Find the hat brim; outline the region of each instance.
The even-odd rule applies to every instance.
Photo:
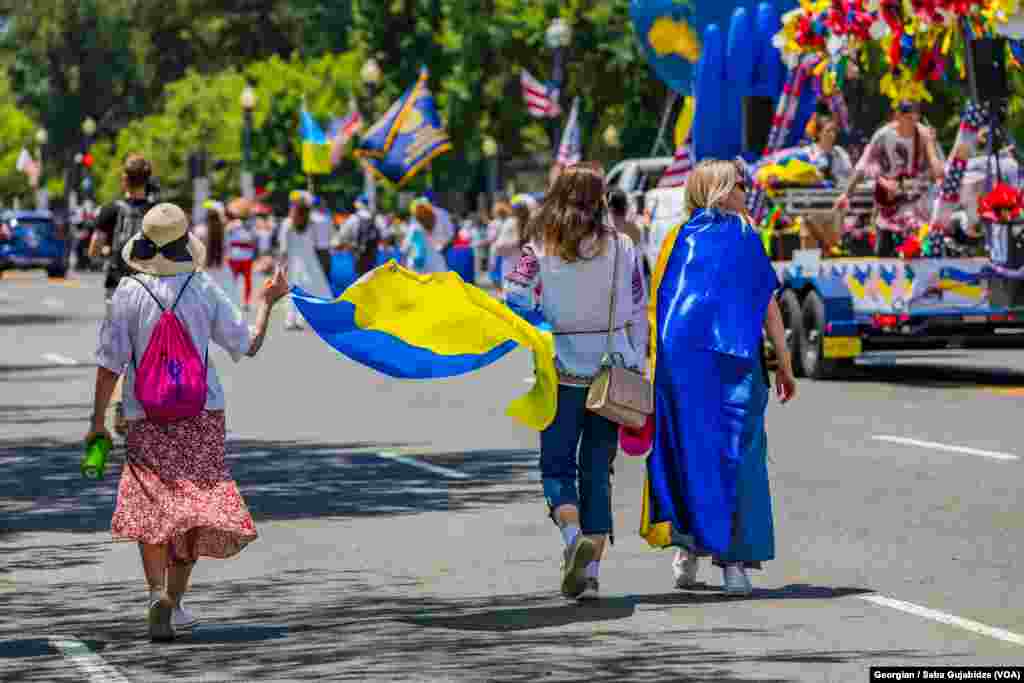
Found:
[[[190,261],[175,262],[168,259],[159,254],[152,259],[143,261],[131,259],[131,253],[134,245],[137,240],[143,237],[143,233],[138,233],[129,240],[122,249],[122,257],[127,265],[134,270],[143,273],[156,276],[168,276],[191,272],[200,269],[206,260],[206,249],[201,240],[189,233],[187,250],[192,257]]]

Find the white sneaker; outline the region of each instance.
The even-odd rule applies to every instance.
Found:
[[[297,320],[292,319],[286,320],[285,325],[285,330],[300,330],[304,329],[303,324]]]
[[[198,617],[182,603],[174,609],[172,615],[172,624],[175,629],[185,629],[194,627],[199,621]]]
[[[750,595],[752,592],[752,585],[748,577],[742,564],[727,564],[723,569],[723,590],[730,595]]]
[[[692,587],[697,583],[697,577],[699,566],[699,560],[697,556],[692,555],[681,549],[677,551],[672,563],[673,574],[675,579],[675,587],[682,589]]]

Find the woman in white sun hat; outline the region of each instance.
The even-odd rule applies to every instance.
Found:
[[[164,202],[146,212],[141,231],[123,246],[123,259],[137,274],[123,278],[112,297],[110,314],[102,324],[96,356],[98,364],[92,425],[85,440],[107,435],[103,419],[115,382],[124,373],[123,408],[128,422],[126,462],[121,475],[112,526],[114,539],[138,541],[149,592],[148,615],[150,637],[154,640],[173,640],[175,629],[192,625],[197,620],[181,604],[194,564],[199,557],[229,558],[257,537],[254,523],[225,462],[225,395],[207,351],[211,342],[223,348],[237,361],[243,356],[255,356],[264,343],[272,306],[289,291],[285,270],[279,268],[265,286],[256,328],[250,330],[237,307],[199,266],[205,262],[204,248],[199,239],[189,233],[187,216],[179,207]],[[203,366],[192,364],[200,370],[192,416],[158,417],[153,411],[151,383],[136,384],[136,375],[145,377],[149,368],[165,368],[146,357],[152,339],[159,342],[162,333],[179,324],[185,331],[186,361],[205,358],[205,392],[201,391]],[[177,380],[182,371],[171,360],[165,370]]]

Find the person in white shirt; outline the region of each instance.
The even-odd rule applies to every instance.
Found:
[[[819,169],[825,181],[834,187],[845,188],[853,172],[852,162],[847,152],[836,144],[839,133],[839,127],[835,118],[829,115],[816,114],[812,122],[808,127],[813,143],[807,147],[810,163]],[[801,248],[805,249],[820,248],[823,255],[827,255],[840,243],[841,235],[833,217],[824,216],[805,216],[802,222],[801,237]]]
[[[288,217],[282,222],[279,243],[282,258],[286,261],[292,283],[312,295],[326,298],[331,296],[332,291],[315,249],[316,241],[315,228],[311,218],[311,213],[314,203],[314,197],[307,191],[296,191],[291,194],[291,203]],[[290,330],[299,330],[305,327],[293,302],[286,316],[285,327]]]
[[[618,233],[605,222],[604,173],[594,165],[582,164],[563,169],[525,233],[531,238],[521,250],[521,257],[504,282],[506,304],[530,321],[540,316],[553,328],[559,384],[555,421],[542,433],[540,464],[544,496],[565,543],[560,589],[567,598],[597,599],[599,562],[612,527],[609,468],[618,451],[618,425],[585,407],[589,387],[599,372],[608,346],[609,311],[614,290],[616,303],[612,317],[611,346],[628,368],[641,369],[645,363],[648,340],[647,300],[639,253],[628,236]]]
[[[251,216],[251,205],[246,199],[241,202],[232,202],[230,207],[235,218],[229,222],[227,228],[227,263],[232,275],[233,284],[237,287],[238,277],[243,279],[242,311],[248,311],[251,305],[252,289],[252,277],[253,267],[257,254],[258,243]]]
[[[96,353],[97,367],[92,424],[86,438],[87,444],[101,437],[110,438],[103,421],[116,381],[124,374],[123,402],[128,428],[125,463],[122,468],[111,531],[115,539],[138,541],[145,578],[149,586],[148,617],[150,639],[157,641],[173,640],[176,629],[194,625],[198,620],[182,603],[195,562],[202,556],[223,559],[236,555],[258,536],[256,528],[225,459],[226,420],[224,391],[207,350],[212,343],[226,350],[236,362],[244,356],[254,357],[264,344],[272,307],[290,289],[284,271],[279,269],[265,286],[256,328],[250,329],[241,313],[199,266],[205,260],[201,241],[188,233],[188,217],[179,207],[161,203],[145,214],[141,231],[127,243],[121,253],[136,275],[123,278],[111,298],[111,313],[101,326]],[[142,363],[153,333],[165,310],[172,310],[198,353],[206,357],[207,398],[201,413],[165,424],[149,419],[135,396],[135,363]]]

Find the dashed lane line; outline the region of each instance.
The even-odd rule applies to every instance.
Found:
[[[75,359],[56,353],[47,353],[42,355],[43,359],[51,363],[62,366],[75,366],[79,364]]]
[[[895,609],[927,619],[966,630],[970,632],[1018,645],[1024,646],[1024,636],[1007,630],[989,626],[985,624],[886,596],[875,594],[856,596],[863,600],[879,605]]]
[[[88,679],[89,683],[130,683],[127,678],[84,643],[74,638],[68,637],[52,636],[47,639],[51,646],[58,650],[62,656],[83,673]]]
[[[382,451],[374,453],[379,457],[424,470],[450,478],[463,480],[471,478],[466,474],[456,470],[431,464],[418,459],[401,455],[392,451]]]
[[[952,445],[914,439],[904,437],[884,435],[874,435],[873,440],[914,446],[983,457],[1006,461],[1020,460],[1019,456],[1013,454],[990,451],[962,446]]]

